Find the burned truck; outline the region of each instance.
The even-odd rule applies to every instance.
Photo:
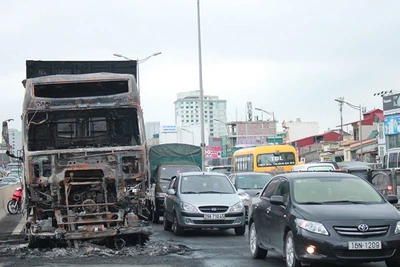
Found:
[[[134,242],[141,238],[145,239],[154,232],[146,219],[146,194],[149,175],[147,148],[145,137],[143,116],[136,80],[136,61],[27,61],[27,79],[23,82],[25,89],[22,118],[23,153],[21,159],[23,163],[23,181],[27,214],[25,229],[31,247],[36,247],[44,243],[60,245],[78,246],[80,241],[89,239],[117,246]],[[3,132],[7,132],[7,122],[3,122]]]

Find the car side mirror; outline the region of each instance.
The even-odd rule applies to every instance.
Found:
[[[390,195],[386,196],[387,201],[392,204],[396,204],[398,203],[398,199],[397,195]]]
[[[173,189],[168,189],[167,192],[168,195],[175,195],[176,193],[177,192]]]
[[[284,205],[284,203],[283,196],[278,195],[274,195],[273,197],[272,195],[270,200],[271,204],[278,205]]]
[[[237,189],[237,193],[240,195],[241,195],[245,194],[245,190],[241,189]]]

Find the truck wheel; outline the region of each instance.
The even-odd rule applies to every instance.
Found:
[[[238,236],[240,236],[245,234],[246,226],[247,225],[242,225],[244,226],[234,228],[235,234]]]
[[[164,230],[166,231],[170,231],[172,228],[172,223],[168,221],[167,217],[166,216],[165,212],[164,211],[163,222]]]
[[[151,213],[152,221],[155,223],[159,223],[160,216],[158,212],[157,212],[155,208],[152,208]]]

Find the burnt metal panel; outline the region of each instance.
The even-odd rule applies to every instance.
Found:
[[[68,74],[77,74],[98,73],[105,72],[123,74],[133,74],[136,79],[137,69],[137,60],[111,61],[56,61],[26,60],[26,79],[51,75]]]

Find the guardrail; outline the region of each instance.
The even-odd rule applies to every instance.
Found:
[[[7,209],[7,204],[8,202],[11,198],[16,188],[20,186],[19,184],[14,184],[16,185],[10,185],[3,187],[0,188],[0,220],[6,216],[8,214]]]

